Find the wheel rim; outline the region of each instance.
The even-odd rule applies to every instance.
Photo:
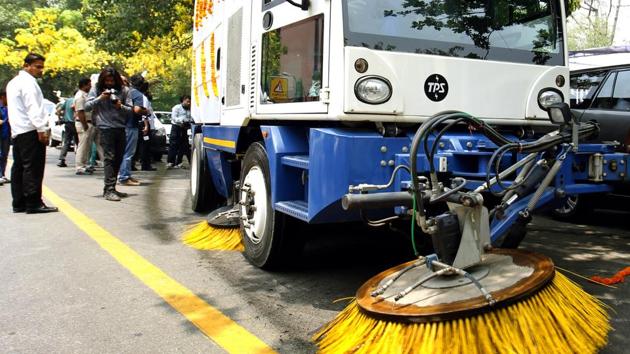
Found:
[[[241,226],[242,224],[246,237],[254,244],[259,244],[263,238],[268,216],[267,209],[268,211],[267,188],[263,171],[259,166],[253,166],[247,173],[243,181],[243,185],[240,192]]]
[[[578,201],[579,200],[577,195],[573,195],[575,196],[568,196],[563,203],[559,208],[555,209],[558,214],[564,215],[572,213],[576,208]]]
[[[196,197],[198,190],[198,168],[199,170],[198,161],[198,150],[197,148],[193,148],[192,154],[190,182],[191,184],[191,193],[193,197]]]

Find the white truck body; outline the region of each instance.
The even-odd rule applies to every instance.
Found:
[[[197,0],[194,35],[193,90],[193,116],[196,123],[245,127],[251,120],[276,121],[357,121],[417,123],[436,113],[447,109],[464,111],[492,123],[504,125],[548,125],[547,114],[538,105],[537,96],[542,89],[551,88],[563,94],[565,101],[569,99],[568,84],[559,85],[557,81],[560,75],[568,82],[569,72],[566,66],[567,52],[562,39],[562,29],[557,27],[558,42],[549,46],[549,51],[559,58],[556,65],[476,58],[428,54],[426,49],[417,53],[393,48],[370,48],[347,44],[352,33],[360,33],[356,37],[382,35],[376,32],[387,30],[389,18],[402,18],[406,16],[382,16],[387,5],[401,13],[403,1],[368,2],[361,0],[313,0],[307,12],[283,0],[242,0],[220,1]],[[540,27],[555,19],[538,20],[503,27],[498,35],[488,34],[486,39],[508,53],[518,48],[507,48],[508,40],[512,46],[528,45],[531,37],[528,31],[542,31]],[[355,82],[366,75],[385,77],[392,85],[392,97],[385,103],[376,105],[363,103],[355,96]],[[263,77],[264,38],[278,32],[289,42],[273,65],[280,66],[282,71]],[[430,100],[423,86],[435,74],[441,75],[448,83],[448,95],[439,101]],[[395,23],[393,30],[401,35],[391,40],[410,42],[409,36],[442,36],[443,31],[425,26],[421,32],[410,32],[405,23]],[[310,100],[309,91],[318,90],[312,78],[304,75],[314,58],[304,58],[316,40],[315,57],[321,60],[312,71],[314,76],[321,77],[319,97]],[[564,25],[565,11],[554,1],[540,1],[541,6],[555,7],[558,24]],[[358,73],[353,64],[361,57],[370,64],[365,73]],[[293,40],[291,28],[302,26],[303,41]],[[269,99],[272,84],[284,99]],[[269,29],[263,28],[264,16],[274,16]],[[466,42],[467,34],[454,33],[455,41]],[[300,102],[294,102],[296,97],[304,97]],[[315,31],[308,27],[315,22]]]

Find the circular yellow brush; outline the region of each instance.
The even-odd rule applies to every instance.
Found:
[[[520,250],[495,250],[485,256],[481,264],[468,270],[479,281],[479,286],[465,277],[454,275],[435,277],[410,290],[421,279],[433,273],[424,266],[410,267],[414,262],[410,262],[383,272],[366,282],[357,293],[357,298],[331,322],[312,337],[322,353],[558,353],[592,353],[606,345],[610,327],[605,305],[555,270],[550,258]],[[490,297],[482,295],[480,286],[487,290]],[[400,297],[408,289],[408,294]]]
[[[241,234],[238,221],[238,212],[231,207],[224,207],[216,210],[209,214],[206,220],[202,221],[197,224],[192,226],[186,231],[182,237],[182,242],[191,247],[202,250],[240,251],[244,249],[241,240]]]

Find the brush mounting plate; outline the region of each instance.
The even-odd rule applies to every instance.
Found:
[[[406,267],[416,262],[409,262],[382,272],[365,283],[357,292],[357,300],[361,310],[375,317],[384,317],[390,320],[405,322],[431,322],[455,319],[481,313],[511,304],[534,294],[552,280],[554,275],[554,264],[548,257],[523,250],[508,250],[496,249],[484,255],[480,264],[467,270],[488,290],[497,302],[491,306],[481,294],[478,288],[467,279],[456,275],[442,276],[433,279],[423,284],[397,302],[393,297],[418,280],[432,273],[426,266],[417,267],[405,273],[380,296],[373,298],[370,294]]]
[[[207,223],[212,226],[219,228],[228,228],[239,227],[240,223],[239,222],[240,214],[238,209],[233,206],[226,206],[213,210],[207,217]]]

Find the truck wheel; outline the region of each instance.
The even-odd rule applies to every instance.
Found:
[[[193,145],[191,157],[191,170],[190,177],[191,193],[192,209],[196,212],[204,212],[219,205],[219,198],[216,192],[207,166],[205,153],[203,152],[202,134],[196,134],[193,140]]]
[[[589,209],[588,205],[592,203],[592,198],[586,195],[570,195],[565,198],[557,208],[551,210],[551,213],[554,219],[562,221],[571,221],[586,215]]]
[[[265,148],[259,143],[255,143],[250,146],[245,155],[242,165],[239,198],[241,204],[240,208],[241,218],[241,233],[245,251],[244,256],[251,263],[259,268],[272,269],[286,264],[289,260],[298,256],[303,245],[297,234],[289,234],[297,228],[295,227],[299,221],[284,214],[274,211],[272,205],[269,163]]]

